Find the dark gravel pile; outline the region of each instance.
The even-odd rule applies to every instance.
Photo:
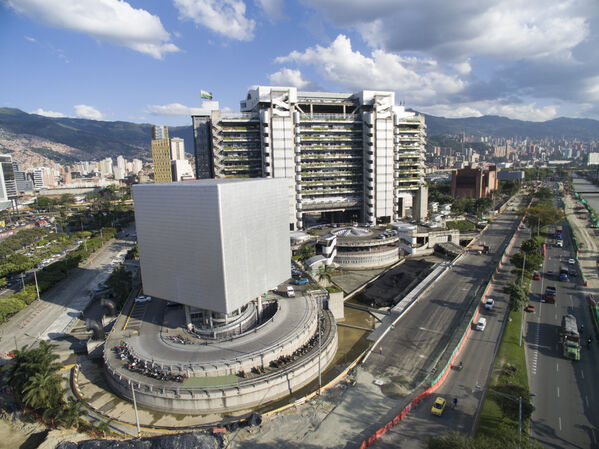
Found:
[[[110,440],[89,440],[76,443],[70,442],[61,442],[55,449],[218,449],[222,448],[222,441],[220,438],[197,432],[193,433],[160,436],[126,441]]]

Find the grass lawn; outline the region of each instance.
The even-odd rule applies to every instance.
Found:
[[[462,232],[473,231],[477,230],[476,229],[476,225],[473,223],[467,220],[461,220],[457,221],[449,221],[446,223],[448,229],[456,229]]]
[[[527,369],[524,350],[524,345],[519,347],[519,341],[521,318],[521,312],[510,312],[509,319],[505,329],[488,388],[493,389],[499,385],[510,383],[524,387],[528,390],[528,384]],[[500,437],[507,427],[516,433],[518,429],[518,421],[504,415],[500,407],[495,394],[488,392],[484,401],[477,429],[476,436]],[[523,435],[528,434],[528,421],[523,421]]]

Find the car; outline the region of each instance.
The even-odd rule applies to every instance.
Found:
[[[486,318],[482,317],[480,317],[477,322],[475,328],[476,330],[481,331],[481,332],[485,330],[487,322]]]
[[[492,310],[494,305],[494,300],[491,298],[487,298],[484,305],[485,309],[490,310]]]
[[[135,302],[139,303],[143,303],[146,302],[151,301],[152,298],[149,296],[141,296],[136,298],[135,297]]]
[[[573,265],[577,264],[576,263],[575,259],[570,258],[568,261],[569,264]]]
[[[308,282],[310,281],[306,278],[301,277],[301,278],[295,280],[292,282],[296,285],[302,285],[310,283]]]
[[[445,409],[446,405],[446,400],[442,397],[437,397],[435,400],[431,409],[431,412],[433,415],[440,416],[442,415]]]
[[[529,303],[525,308],[524,310],[527,312],[535,313],[535,306],[533,304]]]
[[[295,292],[293,287],[289,285],[287,287],[287,292],[286,290],[287,297],[295,297]]]
[[[532,279],[535,280],[540,280],[541,278],[541,273],[539,271],[535,271],[533,274],[533,275]]]
[[[563,242],[562,240],[558,240],[556,243],[557,248],[558,247],[562,247],[563,249]]]

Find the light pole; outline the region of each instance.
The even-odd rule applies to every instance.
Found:
[[[133,399],[135,414],[137,430],[137,436],[139,437],[141,434],[139,420],[135,394],[133,382],[131,384],[131,388]]]
[[[521,307],[521,320],[520,331],[519,342],[519,346],[522,346],[523,326],[524,308],[522,304]],[[523,282],[524,272],[526,257],[526,252],[524,252],[524,256],[522,269],[521,278],[521,287],[523,286]]]
[[[519,443],[519,447],[521,447],[522,420],[522,396],[515,396],[505,393],[500,392],[489,388],[488,390],[494,393],[504,397],[518,402],[519,410],[518,425]],[[528,397],[532,397],[536,395],[533,394],[529,394]]]
[[[34,273],[34,277],[36,290],[37,299],[38,301],[40,300],[40,296],[38,284],[36,273],[36,270],[34,270],[33,273]]]

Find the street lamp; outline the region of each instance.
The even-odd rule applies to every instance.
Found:
[[[505,393],[500,392],[489,388],[488,390],[494,393],[504,397],[518,402],[519,410],[518,424],[519,444],[519,448],[521,444],[522,421],[522,396],[516,396]],[[528,397],[532,397],[536,394],[528,394]]]

